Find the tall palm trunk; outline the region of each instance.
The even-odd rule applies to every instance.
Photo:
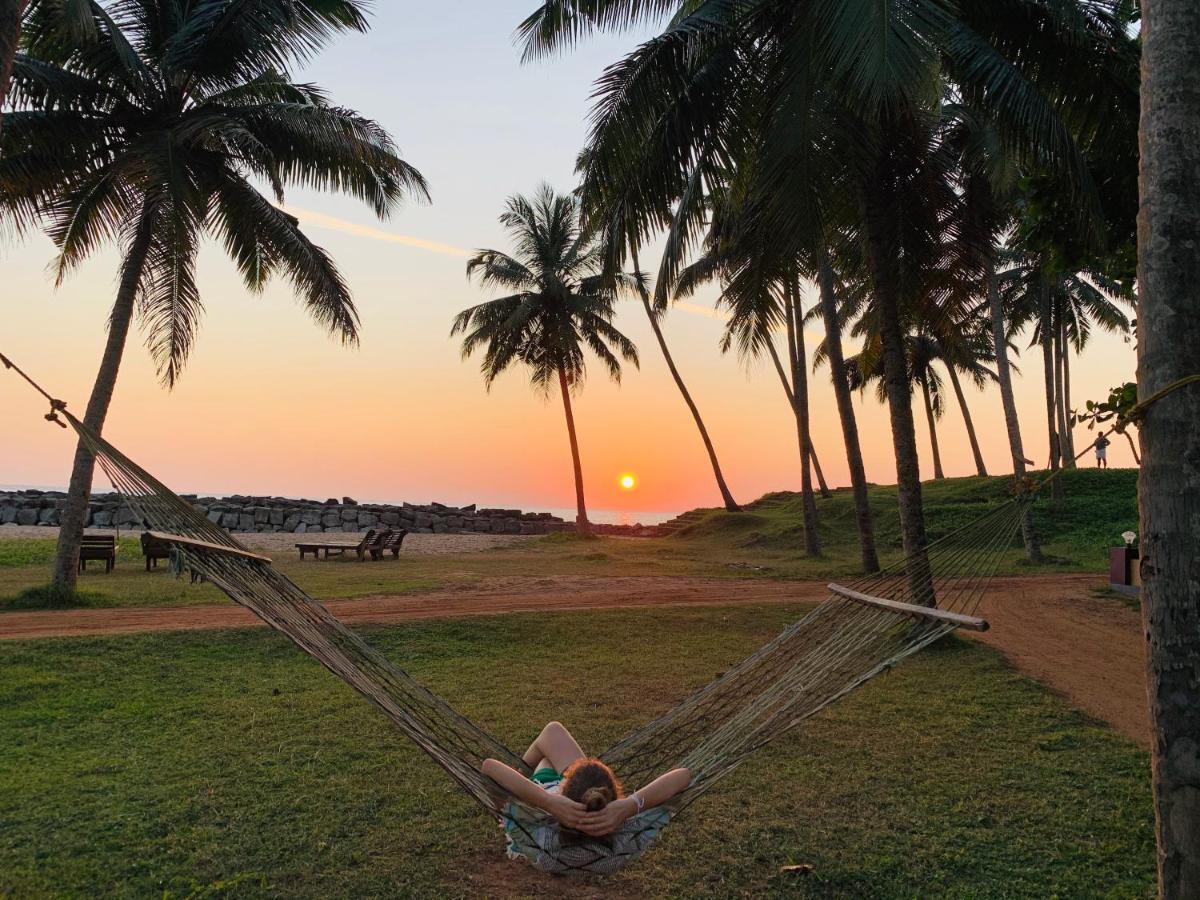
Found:
[[[822,497],[826,499],[830,498],[832,494],[824,476],[815,448],[811,440],[811,435],[810,433],[809,444],[809,450],[810,462]]]
[[[933,462],[935,479],[945,479],[941,461],[940,452],[936,429],[936,419],[931,399],[928,383],[924,378],[920,380],[924,406],[928,424]]]
[[[988,472],[982,456],[973,421],[961,383],[954,365],[948,363],[946,367],[964,422],[977,471],[978,476],[987,476]]]
[[[692,415],[709,458],[720,495],[726,510],[732,512],[740,511],[740,507],[734,499],[724,479],[714,447],[700,413],[675,364],[661,329],[658,318],[653,309],[648,291],[640,283],[641,272],[636,250],[631,253],[635,271],[639,279],[639,293],[653,332],[665,362],[678,390]]]
[[[767,349],[775,367],[785,393],[789,407],[795,416],[795,394],[786,371],[792,367],[790,363],[786,370],[773,343],[767,342]],[[811,471],[810,475],[816,479],[822,497],[827,499],[832,496],[825,479],[810,435],[808,446]],[[800,435],[800,429],[797,418],[797,428],[798,440],[802,439]]]
[[[585,535],[591,535],[591,528],[588,520],[585,501],[582,468],[573,414],[568,380],[564,370],[560,368],[558,374],[563,401],[572,458],[576,492],[577,512],[576,524],[578,533]]]
[[[1070,380],[1070,363],[1071,343],[1064,326],[1062,337],[1062,400],[1064,421],[1065,453],[1066,458],[1070,460],[1070,468],[1076,467],[1076,452],[1071,418],[1072,414]]]
[[[911,402],[911,390],[905,351],[904,334],[900,319],[900,302],[895,258],[886,235],[894,231],[888,218],[889,205],[882,194],[889,188],[879,178],[866,186],[866,223],[869,263],[875,302],[880,312],[880,335],[884,378],[897,470],[897,491],[903,549],[908,559],[908,576],[911,602],[936,606],[936,599],[926,548],[927,544],[916,437]]]
[[[1200,643],[1200,545],[1195,534],[1200,508],[1200,386],[1191,385],[1150,406],[1140,427],[1142,466],[1139,483],[1143,628],[1148,640],[1148,687],[1152,720],[1152,766],[1158,848],[1159,895],[1166,900],[1200,897]],[[1200,372],[1200,141],[1200,93],[1196,89],[1195,61],[1200,58],[1200,8],[1194,0],[1146,0],[1141,4],[1143,41],[1140,136],[1140,205],[1138,221],[1138,396],[1143,399],[1176,380]]]
[[[1069,469],[1075,468],[1068,424],[1064,391],[1064,367],[1063,363],[1064,351],[1064,335],[1061,326],[1055,330],[1054,342],[1056,411],[1060,441],[1060,449],[1063,467]]]
[[[796,324],[797,292],[790,279],[785,288],[785,303],[786,327],[792,382],[793,408],[797,424],[798,442],[801,458],[801,488],[804,522],[805,548],[808,555],[817,556],[821,553],[817,528],[817,514],[811,474],[808,389],[806,363],[802,335],[797,334]]]
[[[998,380],[1012,459],[1014,477],[1019,482],[1025,478],[1027,461],[1024,453],[1013,389],[1012,374],[1008,356],[1008,343],[1005,325],[1005,315],[996,284],[993,254],[989,254],[986,265],[987,288],[992,325],[994,347]],[[1021,524],[1022,536],[1027,557],[1032,563],[1042,562],[1042,554],[1033,525],[1031,509],[1026,504],[1022,510]]]
[[[21,21],[27,0],[0,0],[0,128],[2,128],[2,119],[10,85],[12,68],[19,44]]]
[[[879,571],[879,562],[874,540],[873,523],[869,506],[867,483],[850,387],[846,377],[846,370],[841,338],[841,326],[834,287],[833,272],[826,259],[822,258],[818,273],[821,306],[826,333],[826,347],[844,441],[855,506],[857,525],[863,569],[868,573]]]
[[[1060,470],[1060,446],[1056,424],[1056,410],[1055,369],[1053,349],[1053,329],[1050,306],[1049,285],[1043,272],[1040,278],[1040,289],[1042,307],[1041,340],[1049,449],[1049,468],[1052,475]],[[1053,478],[1051,485],[1051,495],[1054,506],[1061,506],[1063,499],[1061,478]]]
[[[154,219],[148,208],[144,208],[137,229],[124,259],[117,297],[110,317],[106,345],[83,419],[84,424],[96,434],[101,434],[107,416],[119,371],[141,279],[153,234]],[[60,520],[60,533],[53,570],[53,582],[56,588],[73,592],[77,582],[79,555],[83,531],[87,523],[94,470],[94,456],[81,440],[77,445],[68,492]]]

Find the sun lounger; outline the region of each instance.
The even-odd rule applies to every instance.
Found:
[[[382,559],[385,552],[390,552],[394,559],[398,558],[401,550],[401,546],[408,532],[405,528],[387,532],[377,546],[373,547],[370,551],[373,560]]]
[[[109,535],[83,535],[78,563],[80,572],[86,571],[88,561],[102,561],[105,565],[105,574],[110,573],[115,567],[117,545],[115,536]]]
[[[159,560],[170,559],[171,546],[168,542],[152,536],[149,532],[144,532],[141,536],[141,546],[145,561],[145,567],[147,572],[157,567]]]
[[[324,558],[328,559],[331,554],[342,556],[349,552],[355,553],[359,561],[364,561],[369,554],[374,557],[374,549],[390,534],[390,530],[381,531],[374,529],[369,529],[357,543],[322,541],[313,541],[297,542],[296,546],[299,551],[301,560],[305,559],[307,553],[312,553],[315,558],[320,558],[320,553],[324,552]]]

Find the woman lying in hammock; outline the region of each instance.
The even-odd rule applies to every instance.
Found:
[[[550,814],[564,827],[595,837],[608,835],[620,827],[626,820],[648,808],[658,807],[685,789],[692,778],[687,768],[674,769],[627,796],[615,774],[605,763],[585,755],[572,735],[559,722],[549,722],[523,755],[524,761],[535,769],[530,778],[496,759],[485,759],[481,770],[520,801]]]

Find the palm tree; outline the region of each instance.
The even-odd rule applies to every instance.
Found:
[[[724,508],[731,513],[742,510],[727,485],[713,444],[699,410],[679,371],[662,330],[661,320],[665,312],[665,307],[656,307],[652,304],[650,294],[645,285],[638,261],[636,248],[631,255],[638,286],[638,294],[670,374],[694,421],[709,459]]]
[[[1071,432],[1071,405],[1069,395],[1069,356],[1072,348],[1077,352],[1083,350],[1095,326],[1112,333],[1128,334],[1132,325],[1120,306],[1133,306],[1132,290],[1097,266],[1079,272],[1064,268],[1063,262],[1052,251],[1030,252],[1015,246],[1004,251],[1001,257],[1005,264],[997,279],[997,291],[1014,332],[1032,325],[1032,342],[1042,348],[1046,403],[1047,426],[1050,437],[1051,467],[1073,467],[1075,454]]]
[[[644,291],[640,275],[605,276],[602,253],[590,235],[581,228],[579,201],[572,195],[560,195],[544,184],[532,198],[512,196],[499,220],[514,240],[515,256],[496,250],[480,250],[467,264],[467,277],[478,275],[481,287],[510,289],[515,293],[465,309],[454,320],[451,335],[463,334],[463,358],[484,347],[482,370],[487,385],[516,362],[528,367],[533,387],[546,394],[556,382],[562,397],[573,464],[577,506],[577,530],[582,534],[591,534],[586,508],[582,469],[570,393],[582,386],[586,372],[585,345],[605,366],[612,380],[620,382],[622,360],[638,365],[636,346],[612,325],[618,290]]]
[[[2,128],[3,114],[8,95],[12,69],[20,38],[20,27],[27,0],[0,0],[0,128]]]
[[[933,246],[928,184],[943,161],[930,151],[935,112],[946,91],[990,106],[1006,144],[1031,160],[1072,174],[1071,183],[1084,193],[1075,132],[1104,118],[1099,112],[1109,101],[1103,66],[1127,44],[1125,8],[1016,0],[1003,16],[984,0],[948,5],[932,0],[882,6],[869,0],[825,3],[607,0],[546,0],[519,28],[528,55],[552,52],[590,32],[671,16],[665,30],[607,69],[599,83],[583,181],[584,202],[612,210],[624,233],[665,223],[669,229],[659,280],[673,281],[693,237],[703,226],[704,185],[716,185],[748,158],[763,170],[760,196],[772,255],[788,259],[812,233],[805,223],[821,223],[840,206],[854,204],[880,324],[897,472],[903,542],[914,563],[909,572],[915,597],[931,596],[923,558],[925,533],[909,384],[904,367],[903,296],[898,261]]]
[[[99,434],[106,418],[135,310],[147,330],[147,343],[165,385],[176,384],[193,344],[203,307],[194,276],[197,251],[204,235],[219,236],[251,292],[260,292],[274,274],[288,277],[314,321],[348,344],[357,341],[358,317],[348,288],[329,256],[302,233],[297,221],[260,193],[251,179],[265,181],[278,202],[289,184],[345,192],[365,201],[383,218],[406,193],[426,194],[422,176],[398,156],[388,135],[376,123],[330,103],[318,87],[290,82],[282,67],[306,58],[339,31],[366,28],[360,3],[353,0],[279,0],[257,4],[254,16],[211,3],[180,4],[174,0],[133,0],[117,4],[70,4],[85,26],[65,30],[58,4],[38,4],[25,19],[24,52],[15,58],[12,109],[6,120],[0,152],[0,213],[19,233],[42,226],[58,247],[54,269],[59,282],[102,244],[116,242],[123,258],[104,353],[83,422]],[[55,585],[71,590],[93,476],[93,457],[81,441],[76,452],[54,569]]]
[[[1141,597],[1148,652],[1148,682],[1153,733],[1152,766],[1158,849],[1159,896],[1165,900],[1200,897],[1200,698],[1195,661],[1200,658],[1200,597],[1195,576],[1200,569],[1200,546],[1196,539],[1196,522],[1200,520],[1200,476],[1193,461],[1200,458],[1200,392],[1194,384],[1150,405],[1139,429],[1142,451],[1139,491],[1143,583]],[[1140,180],[1140,212],[1138,218],[1138,398],[1141,402],[1175,381],[1200,371],[1200,240],[1200,146],[1194,138],[1200,128],[1200,95],[1195,90],[1195,60],[1200,58],[1200,21],[1193,0],[1146,0],[1141,4],[1143,41]]]

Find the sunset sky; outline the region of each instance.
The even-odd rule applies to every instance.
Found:
[[[531,191],[543,180],[564,191],[573,187],[573,162],[585,136],[591,84],[603,67],[635,43],[637,35],[598,37],[560,58],[522,67],[511,33],[535,0],[428,4],[391,0],[377,4],[370,34],[343,37],[298,76],[324,86],[334,99],[380,121],[430,182],[433,205],[407,204],[385,223],[352,200],[293,191],[287,205],[335,259],[352,288],[364,323],[361,348],[345,349],[309,321],[280,281],[260,297],[249,296],[215,244],[200,255],[200,285],[208,311],[191,362],[173,393],[159,386],[139,334],[132,335],[105,434],[115,443],[177,490],[465,504],[569,507],[575,497],[560,401],[533,393],[523,372],[513,371],[486,392],[476,359],[464,361],[448,333],[455,312],[488,297],[464,277],[465,260],[474,247],[508,248],[496,219],[508,194]],[[643,363],[615,387],[596,366],[575,405],[588,498],[598,510],[675,511],[718,501],[708,463],[688,412],[671,382],[639,305],[627,303],[617,325],[639,345]],[[711,311],[712,290],[666,317],[665,332],[713,437],[730,487],[741,501],[800,484],[794,425],[774,369],[718,353],[722,321]],[[57,291],[46,271],[54,249],[44,237],[13,243],[0,242],[0,348],[81,415],[102,349],[104,325],[115,291],[116,252],[110,249],[86,263]],[[43,422],[44,401],[0,369],[0,484],[60,486],[67,482],[73,445],[66,433]],[[1071,371],[1075,405],[1133,377],[1134,347],[1119,337],[1098,334]],[[831,483],[848,481],[832,392],[823,371],[813,381],[814,443]],[[1023,352],[1018,397],[1027,454],[1044,465],[1047,453],[1039,354]],[[871,393],[856,400],[869,479],[895,481],[886,412]],[[969,397],[988,465],[995,474],[1006,471],[1008,454],[998,394],[971,390]],[[962,420],[952,407],[940,424],[941,453],[949,475],[974,474]],[[932,476],[924,416],[917,415],[923,477]],[[1118,439],[1109,451],[1113,466],[1132,465],[1128,444]],[[618,484],[627,472],[637,476],[632,491]]]

